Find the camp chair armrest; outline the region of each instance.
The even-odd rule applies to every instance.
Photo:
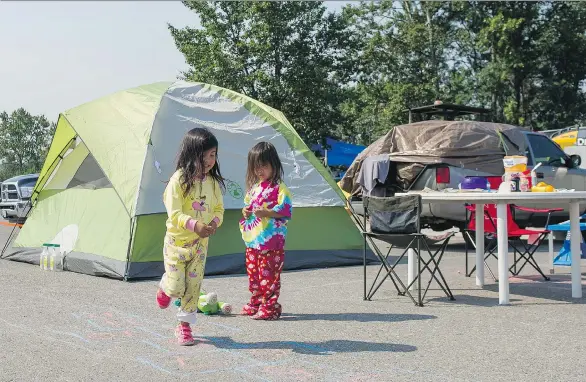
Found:
[[[517,210],[526,212],[537,213],[545,213],[560,212],[564,210],[562,208],[558,208],[542,209],[525,207],[521,206],[513,205],[513,207]]]

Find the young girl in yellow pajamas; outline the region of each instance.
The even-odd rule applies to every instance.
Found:
[[[170,305],[172,298],[180,298],[181,303],[177,316],[179,323],[176,332],[179,345],[189,346],[195,344],[190,325],[196,323],[196,313],[201,284],[204,273],[209,236],[213,235],[222,222],[224,213],[223,200],[224,183],[217,160],[218,142],[215,136],[205,128],[196,128],[189,131],[183,139],[177,163],[177,167],[164,192],[164,202],[168,216],[166,224],[167,230],[163,248],[165,270],[156,297],[156,301],[162,310]]]

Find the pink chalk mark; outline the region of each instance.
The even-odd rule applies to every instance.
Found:
[[[113,333],[105,332],[93,332],[88,335],[89,338],[94,339],[106,339],[104,338],[112,339],[114,338],[114,334]]]

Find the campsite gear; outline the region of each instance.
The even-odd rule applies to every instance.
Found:
[[[367,238],[375,238],[391,245],[385,257],[377,244],[372,241],[374,251],[379,258],[382,264],[367,294],[366,264],[364,264],[364,300],[371,300],[374,295],[386,279],[390,278],[400,295],[408,295],[416,305],[423,306],[423,301],[433,279],[450,299],[454,300],[452,293],[439,267],[445,250],[454,233],[450,232],[438,237],[432,237],[421,233],[420,217],[421,211],[421,195],[414,194],[400,197],[381,197],[363,196],[364,211],[363,226],[367,228],[367,217],[370,221],[370,228],[363,231],[364,239],[364,251],[367,246]],[[414,279],[409,285],[405,285],[396,273],[395,268],[409,250],[413,250],[417,258],[418,267]],[[390,253],[393,248],[399,248],[403,252],[392,265],[388,262]],[[426,287],[422,291],[422,277],[426,270],[431,275]],[[409,290],[416,281],[418,293],[417,300],[413,298]]]
[[[53,271],[63,271],[64,269],[64,263],[63,254],[61,250],[61,246],[58,244],[53,244],[52,247],[52,251],[50,255],[50,270]]]
[[[311,150],[324,158],[324,164],[327,166],[342,166],[346,167],[350,166],[358,154],[364,150],[367,146],[357,145],[340,141],[327,137],[325,147],[320,144],[315,144],[311,146]]]
[[[551,274],[555,274],[554,266],[571,266],[571,241],[570,243],[571,234],[570,221],[566,221],[561,223],[547,226],[546,228],[551,231],[565,234],[565,239],[563,245],[558,254],[554,256],[553,236],[551,234],[549,237],[550,273]],[[586,244],[583,236],[586,229],[586,222],[582,221],[586,219],[586,215],[582,215],[580,218],[580,222],[579,226],[581,233],[580,254],[582,259],[586,259]]]
[[[486,177],[479,177],[473,176],[471,177],[466,177],[462,183],[460,188],[463,190],[472,190],[476,189],[489,190],[490,188],[490,184],[487,180]]]
[[[546,227],[548,226],[551,214],[563,210],[558,208],[548,209],[536,209],[523,207],[515,205],[508,205],[507,215],[508,242],[514,252],[513,264],[508,268],[512,275],[517,276],[523,269],[528,264],[536,270],[545,280],[550,280],[543,272],[536,261],[533,257],[536,251],[550,233],[549,229],[521,229],[514,219],[513,211],[523,211],[531,213],[547,214]],[[493,257],[498,260],[497,253],[498,245],[496,216],[496,205],[490,204],[484,206],[484,216],[485,250],[484,263],[495,281],[497,280],[493,272],[486,262],[489,257]],[[470,277],[477,267],[474,266],[469,272],[468,267],[468,257],[469,243],[475,243],[475,237],[476,225],[475,214],[478,213],[475,205],[465,205],[470,216],[467,216],[466,229],[462,232],[467,238],[465,242],[466,277]],[[520,237],[529,236],[531,239],[524,243]]]
[[[39,265],[41,270],[47,270],[48,266],[49,250],[49,248],[50,244],[43,244],[42,251],[40,255],[39,261]]]
[[[42,270],[59,271],[64,271],[64,255],[59,244],[45,243],[42,246],[42,250],[40,256],[40,267]]]
[[[501,137],[504,136],[506,143],[510,141],[508,155],[521,155],[527,149],[526,129],[511,125],[472,121],[427,120],[420,122],[396,126],[368,147],[358,155],[340,182],[341,188],[352,195],[360,194],[361,186],[357,179],[363,162],[366,158],[379,155],[387,155],[389,160],[396,163],[397,170],[390,182],[407,190],[426,166],[439,170],[438,164],[473,170],[477,173],[503,174],[503,156],[506,154],[501,146]],[[462,180],[458,180],[454,187]],[[447,173],[449,179],[449,169]]]
[[[67,269],[82,273],[125,279],[160,277],[163,272],[163,241],[167,216],[161,196],[167,182],[175,170],[175,161],[181,140],[189,129],[197,126],[209,128],[220,143],[218,157],[226,183],[224,224],[211,239],[206,268],[207,275],[245,272],[243,260],[244,248],[237,227],[243,205],[248,150],[261,139],[269,139],[279,152],[288,185],[292,192],[298,218],[290,222],[286,248],[288,256],[287,269],[298,269],[323,265],[361,265],[361,236],[346,210],[343,195],[328,171],[313,154],[281,112],[246,96],[217,86],[180,81],[150,84],[112,94],[69,110],[60,115],[51,145],[31,198],[34,204],[28,219],[4,256],[17,261],[36,262],[44,242],[64,233],[66,224],[74,227],[66,237],[72,244],[67,256]]]

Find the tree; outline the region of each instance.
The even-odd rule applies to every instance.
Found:
[[[359,51],[351,53],[359,63],[354,66],[358,71],[352,97],[348,98],[343,108],[348,123],[354,127],[355,134],[361,134],[360,143],[369,144],[375,137],[387,133],[393,126],[408,122],[407,108],[432,103],[446,93],[446,79],[449,73],[447,59],[451,26],[449,16],[450,3],[439,3],[416,1],[387,1],[373,2],[362,1],[359,5],[345,7],[344,14],[359,40],[354,45]]]
[[[584,122],[586,118],[586,95],[584,85],[586,78],[586,67],[583,63],[583,59],[586,55],[586,3],[553,2],[543,9],[544,28],[537,43],[540,52],[536,70],[536,95],[529,101],[532,112],[535,116],[533,126],[538,129],[551,129],[567,127],[580,122]]]
[[[177,46],[191,68],[183,74],[184,79],[211,83],[245,94],[283,112],[303,138],[309,142],[321,141],[344,122],[339,106],[345,97],[344,85],[353,71],[348,66],[344,47],[351,41],[351,35],[347,31],[344,18],[334,13],[327,14],[322,2],[300,2],[296,1],[274,2],[217,2],[183,1],[184,5],[199,15],[201,28],[178,28],[168,25]]]
[[[55,124],[48,121],[43,115],[38,116],[34,116],[22,108],[20,108],[9,115],[7,112],[0,113],[0,157],[3,162],[4,168],[2,172],[3,179],[11,176],[40,171],[42,167],[51,138],[55,129]]]

